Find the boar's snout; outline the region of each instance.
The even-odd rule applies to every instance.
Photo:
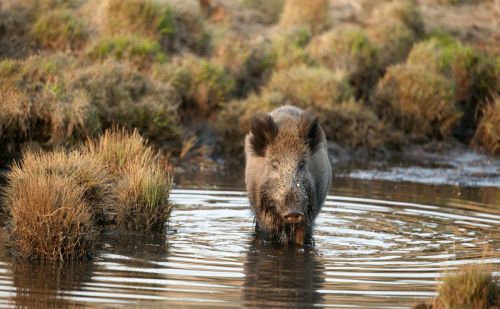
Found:
[[[283,215],[283,220],[288,223],[293,224],[301,223],[304,219],[304,215],[302,212],[294,211],[289,211]]]

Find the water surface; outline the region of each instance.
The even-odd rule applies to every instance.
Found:
[[[218,186],[212,189],[196,188],[197,182],[180,178],[178,188],[173,191],[172,198],[178,205],[165,235],[155,236],[108,233],[103,236],[103,244],[92,261],[61,264],[16,261],[3,250],[8,238],[4,230],[0,234],[0,306],[54,307],[94,306],[98,307],[183,305],[187,307],[200,305],[217,307],[258,306],[298,307],[313,305],[341,308],[408,308],[421,300],[433,297],[440,276],[444,270],[453,269],[460,265],[485,261],[493,263],[496,277],[500,275],[500,213],[498,188],[464,188],[449,186],[435,186],[338,178],[334,180],[333,189],[317,221],[314,248],[286,247],[260,242],[252,234],[254,225],[247,198],[238,181]],[[490,255],[483,255],[486,243],[494,252]]]

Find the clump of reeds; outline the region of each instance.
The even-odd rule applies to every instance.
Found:
[[[471,145],[476,148],[481,148],[493,154],[500,154],[500,95],[496,94],[490,102],[486,103],[482,109],[482,116],[479,121],[476,131],[471,141]]]
[[[390,66],[385,75],[379,82],[374,94],[373,99],[377,113],[384,120],[414,137],[423,138],[429,137],[440,138],[448,137],[459,121],[462,114],[455,104],[454,99],[454,83],[442,75],[423,66],[405,64]]]
[[[84,190],[70,178],[55,174],[48,175],[44,174],[38,174],[27,177],[17,174],[9,174],[5,197],[11,219],[10,231],[12,236],[14,252],[21,257],[61,260],[86,257],[94,245],[95,235],[92,213],[84,197]]]
[[[82,48],[88,37],[88,29],[84,23],[73,11],[65,9],[58,9],[54,10],[48,11],[40,15],[34,24],[31,29],[31,35],[33,39],[43,47],[55,49],[73,49]]]
[[[318,33],[328,28],[331,22],[329,6],[329,1],[325,0],[286,0],[280,19],[279,24],[280,28],[285,28],[299,26],[308,26],[313,33]]]
[[[378,50],[370,41],[362,29],[354,26],[348,26],[337,28],[316,37],[312,40],[309,46],[309,50],[314,60],[333,70],[341,70],[345,72],[352,86],[356,89],[356,97],[367,96],[371,88],[375,83],[379,75],[378,60]]]
[[[450,272],[445,275],[438,289],[438,296],[434,301],[433,308],[438,309],[453,308],[490,308],[495,302],[499,300],[500,294],[496,281],[493,279],[491,273],[492,269],[491,265],[472,264],[461,267],[457,272]]]
[[[118,60],[124,60],[130,62],[139,69],[148,69],[154,62],[164,63],[167,59],[166,54],[161,51],[160,44],[156,41],[143,37],[132,35],[125,35],[123,36],[119,36],[105,37],[100,40],[89,50],[88,54],[91,59],[96,59],[103,60],[109,57],[112,57]]]
[[[196,116],[206,116],[210,114],[229,98],[235,84],[233,78],[227,74],[223,66],[211,61],[191,55],[189,55],[175,59],[170,63],[160,66],[153,67],[153,76],[158,79],[172,85],[182,97],[183,102],[180,108],[186,113]]]
[[[115,177],[117,202],[112,205],[110,212],[118,227],[128,230],[144,232],[148,233],[161,230],[170,214],[172,206],[168,199],[172,184],[172,178],[163,170],[159,167],[157,156],[135,129],[132,133],[117,128],[106,131],[98,140],[87,142],[86,147],[88,152],[102,159]]]
[[[59,150],[49,152],[25,152],[19,164],[13,166],[9,174],[9,179],[16,179],[35,178],[45,176],[60,176],[68,179],[82,189],[82,196],[92,214],[93,219],[96,223],[103,224],[109,221],[107,215],[109,208],[114,201],[112,189],[112,179],[103,163],[97,156],[76,150],[70,152]],[[11,181],[10,188],[19,187],[15,181]]]

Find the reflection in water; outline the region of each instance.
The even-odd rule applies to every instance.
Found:
[[[65,263],[46,261],[33,261],[17,260],[13,263],[12,271],[14,285],[16,290],[13,300],[16,307],[31,308],[42,308],[67,307],[76,305],[69,292],[72,291],[79,291],[83,289],[83,283],[87,282],[91,279],[93,267],[93,263],[89,261],[69,262]]]
[[[242,300],[245,306],[254,307],[300,307],[316,305],[322,303],[323,297],[318,291],[324,282],[323,275],[323,267],[312,248],[304,248],[291,245],[287,246],[263,241],[255,238],[251,241],[244,267],[245,279],[242,295]]]

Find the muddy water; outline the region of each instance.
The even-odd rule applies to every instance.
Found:
[[[93,260],[79,263],[57,264],[16,261],[5,252],[6,232],[0,232],[0,306],[54,307],[79,306],[113,307],[122,306],[140,307],[146,305],[157,307],[170,305],[230,307],[241,306],[272,306],[290,307],[315,305],[342,308],[407,308],[419,301],[433,296],[441,272],[462,265],[486,260],[494,264],[495,275],[500,277],[500,188],[463,188],[448,186],[435,186],[339,178],[334,180],[333,189],[317,222],[314,248],[283,247],[256,241],[252,235],[253,224],[246,197],[238,180],[212,189],[196,189],[197,182],[179,178],[181,185],[171,194],[178,207],[172,217],[168,232],[161,236],[128,235],[108,233],[103,238],[103,244]],[[483,248],[487,243],[494,252],[485,257]]]

